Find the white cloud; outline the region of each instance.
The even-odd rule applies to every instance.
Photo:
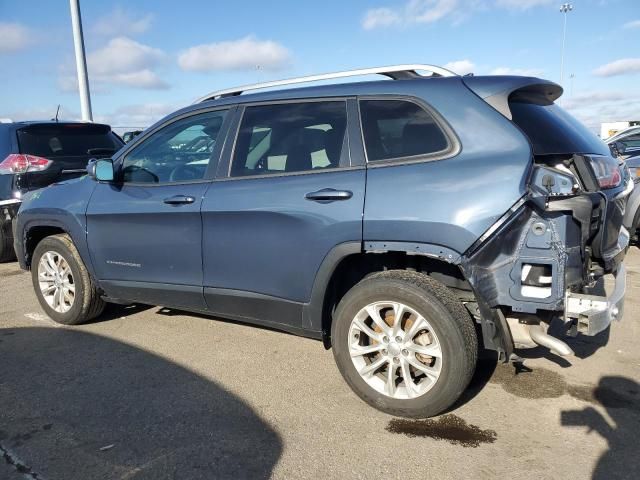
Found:
[[[124,131],[136,128],[146,128],[170,113],[174,112],[178,107],[173,105],[161,103],[146,103],[144,104],[134,104],[121,106],[109,113],[96,115],[95,120],[99,122],[106,123],[115,128],[119,133],[123,133]]]
[[[24,49],[30,46],[34,43],[35,33],[29,28],[19,23],[14,23],[0,22],[0,54],[5,53],[13,53]]]
[[[610,121],[633,120],[637,118],[638,114],[638,110],[637,106],[640,101],[640,91],[627,91],[623,92],[617,91],[587,91],[576,95],[570,96],[563,95],[562,107],[568,110],[568,111],[594,131],[599,132],[601,123]]]
[[[167,57],[163,51],[140,43],[125,37],[118,37],[109,41],[106,46],[89,53],[87,57],[89,79],[92,90],[99,92],[108,90],[109,86],[115,85],[146,89],[164,89],[169,88],[168,83],[158,76],[155,70]],[[71,68],[66,68],[58,81],[59,88],[63,91],[77,91],[77,80]]]
[[[112,12],[98,20],[93,27],[93,32],[98,35],[109,36],[117,36],[141,34],[147,31],[151,26],[154,17],[153,14],[137,15],[120,7],[116,7]]]
[[[496,6],[516,10],[526,10],[535,7],[544,6],[552,4],[556,0],[496,0]]]
[[[366,12],[362,22],[362,26],[366,31],[380,27],[386,27],[398,24],[402,22],[401,16],[396,12],[389,8],[378,8],[374,9],[371,9]]]
[[[443,67],[454,72],[460,75],[463,75],[474,72],[477,66],[469,60],[465,59],[463,60],[459,60],[446,63]]]
[[[628,58],[624,59],[620,59],[610,63],[598,67],[593,73],[598,76],[606,77],[636,73],[640,73],[640,58]]]
[[[367,10],[362,20],[362,27],[366,30],[371,30],[377,28],[401,25],[433,23],[447,16],[455,13],[459,14],[462,10],[456,10],[458,6],[463,3],[472,3],[473,0],[409,0],[403,7],[399,8],[382,7]]]
[[[445,19],[449,20],[455,25],[460,23],[469,17],[475,11],[493,8],[506,9],[514,11],[524,11],[531,8],[551,5],[554,0],[407,0],[403,6],[397,7],[390,7],[384,6],[367,10],[362,18],[361,25],[364,30],[394,26],[402,26],[420,24],[430,24]]]
[[[182,105],[174,105],[162,103],[146,103],[144,104],[133,104],[121,106],[110,112],[105,113],[97,112],[94,105],[94,121],[98,123],[104,123],[112,126],[119,133],[137,128],[146,128],[167,115],[177,110]],[[48,106],[27,108],[12,112],[0,110],[0,118],[9,118],[15,121],[26,120],[47,120],[55,117],[57,104],[53,104]],[[59,120],[81,120],[80,113],[64,104],[60,105]]]
[[[583,108],[591,108],[597,105],[606,104],[610,104],[629,99],[628,95],[624,93],[616,91],[587,91],[563,100],[563,106],[564,108],[577,110]]]
[[[405,9],[407,18],[413,19],[414,23],[432,23],[454,12],[459,5],[459,0],[410,0]]]
[[[636,28],[640,28],[640,20],[635,20],[625,23],[623,26],[623,28],[627,29]]]
[[[98,81],[137,88],[148,89],[165,89],[169,88],[168,83],[163,80],[154,72],[148,69],[141,70],[132,72],[115,74],[104,77],[98,77]]]
[[[25,108],[15,112],[0,111],[0,118],[9,118],[14,121],[31,120],[48,120],[54,118],[58,107],[58,104],[52,104],[48,106],[42,107]],[[67,108],[64,104],[60,104],[59,120],[76,120],[81,118],[78,112]]]
[[[525,76],[538,77],[543,75],[544,71],[541,69],[537,69],[533,68],[527,69],[507,67],[497,67],[490,71],[490,75],[510,75]]]
[[[181,52],[178,57],[178,64],[183,70],[205,72],[228,70],[246,70],[258,68],[266,70],[278,70],[287,66],[291,58],[289,50],[279,43],[270,40],[262,41],[251,35],[238,40],[227,41],[198,45]]]
[[[137,42],[126,37],[118,37],[113,39],[104,47],[88,54],[88,64],[91,72],[96,74],[103,75],[129,73],[154,67],[164,59],[165,55],[163,51]]]

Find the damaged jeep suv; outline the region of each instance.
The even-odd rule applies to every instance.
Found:
[[[434,416],[451,406],[466,388],[474,372],[480,346],[495,351],[502,361],[518,361],[516,350],[544,345],[560,356],[573,354],[567,343],[547,331],[551,320],[563,323],[568,335],[596,335],[622,316],[625,287],[624,258],[630,234],[622,227],[626,200],[633,187],[627,168],[612,157],[607,146],[554,103],[563,91],[558,84],[535,78],[509,76],[461,77],[434,65],[403,65],[292,79],[214,92],[148,128],[111,159],[92,162],[85,177],[57,184],[25,196],[16,224],[15,245],[22,269],[31,269],[35,292],[45,312],[58,323],[77,324],[99,316],[107,302],[161,305],[275,328],[322,340],[332,350],[341,375],[358,396],[377,409],[404,417]],[[376,74],[392,79],[281,89],[299,83]],[[614,279],[608,294],[596,291],[608,274]]]

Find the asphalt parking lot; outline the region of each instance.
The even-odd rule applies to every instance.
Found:
[[[637,435],[640,427],[640,251],[634,248],[627,257],[628,287],[624,321],[595,338],[581,337],[568,341],[578,355],[567,361],[549,354],[544,358],[527,360],[528,371],[515,375],[515,368],[484,360],[463,400],[447,414],[429,421],[399,421],[366,406],[351,392],[338,373],[331,354],[319,342],[273,331],[154,307],[110,307],[100,320],[77,328],[60,327],[44,316],[32,291],[30,275],[19,270],[16,263],[0,264],[0,458],[0,478],[74,479],[205,478],[534,478],[639,478],[640,459]]]

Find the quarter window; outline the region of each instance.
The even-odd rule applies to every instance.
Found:
[[[346,104],[342,101],[293,103],[247,107],[243,116],[236,143],[230,176],[238,176],[291,173],[339,167],[341,159],[346,127]]]
[[[195,181],[203,179],[210,162],[226,112],[227,111],[215,111],[199,114],[184,118],[164,127],[153,134],[130,152],[125,158],[122,169],[124,182],[139,183],[171,183],[191,181]]]
[[[360,100],[360,107],[364,140],[369,161],[375,161],[434,154],[445,151],[449,146],[447,138],[432,115],[415,103],[401,100]]]

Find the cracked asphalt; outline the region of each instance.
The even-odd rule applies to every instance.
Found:
[[[525,370],[516,376],[514,368],[483,360],[466,396],[448,414],[428,421],[400,421],[369,408],[350,391],[337,371],[330,351],[325,351],[319,342],[269,330],[156,307],[110,307],[97,322],[77,327],[60,327],[44,316],[33,293],[29,274],[20,271],[16,263],[0,264],[0,479],[61,479],[362,478],[441,478],[596,479],[640,478],[640,452],[637,434],[640,429],[640,251],[634,247],[627,256],[628,286],[624,320],[595,338],[579,337],[568,341],[577,355],[567,360],[539,351],[529,352]]]

